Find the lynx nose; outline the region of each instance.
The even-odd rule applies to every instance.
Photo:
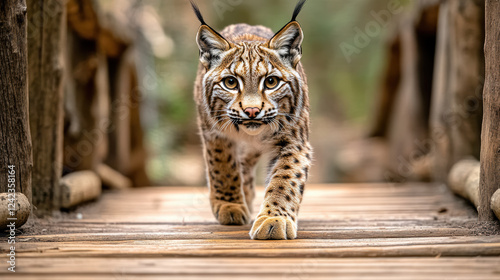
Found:
[[[246,108],[244,111],[246,115],[253,119],[254,118],[260,113],[260,109],[256,107],[248,107],[250,108]]]

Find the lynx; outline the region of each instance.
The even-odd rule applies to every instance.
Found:
[[[201,24],[196,39],[201,56],[194,91],[194,97],[197,105],[199,126],[206,163],[210,202],[213,213],[221,225],[243,225],[249,223],[254,195],[254,168],[259,158],[266,153],[270,155],[269,172],[266,182],[265,197],[250,231],[251,239],[293,239],[297,237],[297,217],[311,163],[312,149],[309,143],[309,103],[307,81],[301,63],[303,32],[296,18],[306,1],[300,0],[295,8],[291,21],[275,34],[267,27],[242,24],[230,25],[219,33],[206,24],[196,4],[190,2]]]

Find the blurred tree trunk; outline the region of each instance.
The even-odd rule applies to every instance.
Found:
[[[484,2],[471,0],[462,1],[448,1],[442,4],[442,9],[439,20],[438,43],[438,52],[436,62],[436,73],[435,78],[436,84],[433,89],[433,99],[430,119],[433,148],[433,180],[445,182],[452,165],[462,159],[471,156],[479,159],[482,108],[481,101],[484,76],[484,56],[483,52],[484,34]]]
[[[58,209],[60,205],[60,193],[59,182],[62,172],[63,111],[63,67],[66,25],[65,0],[28,0],[28,17],[29,21],[28,36],[29,75],[30,125],[33,144],[33,159],[34,163],[33,174],[33,204],[36,208],[37,215],[50,213],[51,210]]]
[[[9,165],[15,166],[15,191],[24,194],[31,204],[32,192],[32,184],[31,180],[32,168],[32,150],[29,126],[28,103],[27,72],[27,8],[24,0],[1,0],[0,5],[0,107],[0,192],[8,192],[8,179]]]
[[[387,57],[389,58],[386,66],[379,97],[375,100],[376,104],[375,109],[374,124],[373,122],[371,130],[369,133],[369,137],[387,137],[387,132],[389,128],[389,123],[392,115],[394,102],[396,98],[398,88],[399,88],[401,77],[401,37],[398,33],[389,43]]]
[[[478,210],[480,220],[484,221],[493,220],[494,217],[490,207],[490,203],[492,195],[500,186],[500,94],[500,0],[486,0],[486,35],[484,53],[485,51],[486,71],[483,105],[484,109],[482,129],[481,156],[480,186],[479,191],[480,198]]]
[[[445,182],[447,179],[447,173],[448,165],[447,160],[449,157],[449,145],[450,140],[447,136],[448,131],[442,115],[442,110],[446,108],[450,102],[447,94],[448,90],[448,79],[447,75],[450,70],[450,40],[448,35],[450,31],[449,20],[449,4],[445,2],[441,5],[438,23],[438,29],[434,75],[434,82],[432,92],[430,119],[430,133],[433,145],[432,154],[432,159],[431,176],[434,181]]]
[[[139,90],[139,84],[137,72],[137,65],[132,62],[130,66],[132,71],[130,72],[131,86],[130,96],[131,100],[131,106],[130,110],[131,116],[130,124],[131,150],[131,155],[128,175],[133,181],[135,186],[150,186],[151,182],[146,172],[147,152],[144,141],[144,133],[141,121],[141,116],[140,112],[142,99],[144,93]]]
[[[67,68],[66,66],[67,78],[65,92],[65,121],[64,154],[63,162],[66,172],[85,170],[91,170],[96,171],[98,166],[106,157],[108,145],[107,132],[110,124],[109,119],[109,92],[107,60],[97,40],[102,31],[98,19],[99,14],[95,0],[87,0],[83,1],[69,0],[67,4],[68,20],[68,43],[66,57]]]
[[[428,125],[431,90],[433,82],[433,67],[435,56],[435,44],[437,17],[439,5],[433,2],[427,3],[421,1],[415,10],[405,16],[400,24],[401,28],[399,32],[401,53],[400,65],[401,73],[399,87],[394,95],[393,108],[381,108],[380,111],[391,112],[387,130],[387,136],[389,147],[390,166],[386,179],[395,181],[428,180],[429,173],[424,156],[429,152],[428,141]],[[385,83],[392,82],[388,78]]]
[[[140,122],[140,104],[141,92],[139,92],[139,87],[137,78],[135,60],[135,52],[134,48],[128,48],[118,57],[108,59],[110,67],[110,74],[111,110],[110,115],[111,121],[114,125],[112,130],[109,133],[109,141],[116,144],[110,147],[108,157],[106,162],[114,169],[130,178],[135,186],[144,186],[151,185],[145,171],[146,159],[146,153],[143,142],[143,135],[142,126]]]
[[[414,162],[423,154],[415,145],[416,142],[420,143],[426,136],[427,130],[424,122],[422,97],[423,93],[420,90],[418,80],[418,70],[417,65],[420,58],[418,57],[417,40],[414,27],[410,22],[406,22],[401,32],[401,38],[402,54],[401,61],[402,65],[401,69],[402,73],[399,91],[394,101],[394,108],[393,117],[390,123],[391,126],[388,132],[389,150],[389,155],[391,164],[390,169],[393,176],[392,180],[401,181],[413,180],[415,176],[413,168]]]
[[[131,116],[130,112],[131,104],[130,95],[133,87],[132,83],[131,70],[132,53],[129,49],[120,57],[108,59],[110,83],[111,104],[110,121],[114,124],[113,128],[109,133],[109,141],[116,144],[109,147],[109,154],[106,161],[109,165],[122,174],[127,174],[129,170],[131,147],[131,135],[130,124]]]
[[[105,55],[97,51],[96,41],[84,39],[71,30],[68,34],[68,52],[66,61],[67,65],[68,76],[66,84],[65,109],[64,164],[67,172],[83,170],[91,170],[96,171],[97,167],[105,159],[107,152],[107,131],[109,124],[109,95],[107,61]]]
[[[103,16],[98,4],[95,0],[69,0],[67,4],[69,32],[67,63],[68,76],[66,90],[65,112],[66,110],[64,149],[64,164],[66,171],[89,170],[97,171],[109,187],[123,188],[130,185],[125,178],[120,178],[119,174],[125,175],[133,181],[134,185],[148,185],[149,181],[145,175],[146,154],[142,142],[143,135],[139,119],[140,95],[136,73],[135,56],[133,44],[134,37],[129,25],[135,21],[131,17],[128,22],[121,22],[118,18],[111,15]]]

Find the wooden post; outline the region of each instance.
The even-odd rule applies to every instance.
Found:
[[[66,127],[64,141],[64,152],[63,163],[67,171],[90,170],[95,171],[106,156],[108,142],[107,137],[109,106],[109,98],[107,61],[105,55],[99,52],[95,41],[83,39],[73,32],[68,32],[68,38],[67,71],[68,73],[65,98]]]
[[[480,198],[478,210],[479,216],[479,220],[484,221],[494,220],[494,216],[489,205],[493,194],[500,186],[500,80],[500,19],[498,15],[500,14],[500,0],[486,0],[485,16],[485,45],[484,49],[485,57],[485,84],[483,94],[483,119],[481,139],[481,156],[480,160],[481,164],[479,194]]]
[[[450,44],[450,40],[448,35],[450,31],[449,16],[449,6],[448,2],[443,2],[440,7],[438,22],[435,62],[433,77],[433,83],[429,123],[430,136],[433,146],[431,152],[431,178],[435,181],[442,182],[446,182],[447,178],[447,170],[449,165],[448,160],[450,152],[448,148],[450,140],[448,136],[447,129],[442,113],[443,108],[446,108],[449,101],[448,91],[449,86],[447,74],[450,70],[450,56],[449,52]]]
[[[423,180],[429,178],[427,164],[423,159],[430,149],[428,142],[428,123],[430,96],[430,88],[432,84],[433,67],[435,48],[435,39],[437,20],[438,6],[420,4],[416,10],[408,13],[400,23],[401,65],[401,79],[397,94],[395,97],[391,123],[388,133],[390,169],[386,179],[400,181]]]
[[[145,171],[146,159],[147,156],[143,142],[143,133],[140,121],[140,93],[137,78],[134,50],[133,48],[129,48],[120,54],[120,58],[110,58],[110,83],[111,103],[110,118],[114,128],[109,130],[109,138],[110,142],[115,144],[109,148],[107,163],[112,168],[124,175],[130,178],[133,182],[134,186],[144,186],[151,185]],[[108,46],[107,49],[113,49]]]
[[[111,105],[110,112],[110,120],[113,124],[113,129],[109,129],[109,141],[115,145],[110,146],[107,161],[110,167],[123,174],[128,174],[130,164],[131,142],[130,117],[132,84],[131,71],[131,64],[133,60],[133,50],[128,50],[119,57],[108,59],[110,84]]]
[[[433,147],[433,180],[445,182],[451,168],[456,162],[471,156],[479,159],[482,104],[481,103],[484,72],[484,57],[483,53],[484,31],[484,7],[481,1],[466,0],[462,1],[447,1],[442,4],[439,19],[438,38],[433,91],[433,96],[430,121],[431,135]]]
[[[109,85],[107,57],[97,42],[101,29],[95,0],[87,0],[83,1],[71,0],[66,3],[69,30],[68,35],[68,48],[66,60],[68,77],[66,81],[65,108],[66,117],[63,160],[64,166],[68,172],[80,170],[91,170],[96,171],[99,164],[103,162],[107,154],[108,145],[109,113]]]
[[[389,153],[391,165],[391,170],[394,175],[394,180],[401,181],[415,180],[414,164],[419,157],[425,153],[421,148],[416,145],[416,143],[422,143],[426,138],[427,129],[424,121],[422,95],[418,86],[418,71],[417,66],[418,58],[417,40],[414,27],[410,20],[402,22],[401,39],[402,54],[401,59],[402,64],[401,69],[402,73],[399,91],[394,102],[393,120],[391,122],[391,127],[388,133],[389,148]]]
[[[25,195],[30,203],[32,195],[31,184],[32,161],[30,132],[29,128],[28,113],[27,70],[27,22],[26,18],[27,8],[24,0],[1,0],[0,5],[0,128],[0,193],[6,193],[9,189],[9,184],[14,184],[16,192]],[[10,170],[11,175],[15,172],[15,182],[9,181],[8,175]],[[0,209],[2,212],[8,209]],[[16,224],[17,228],[21,224]]]
[[[448,35],[450,39],[450,57],[451,68],[449,74],[450,97],[449,104],[442,108],[449,128],[450,148],[450,166],[463,159],[472,156],[479,160],[482,110],[482,95],[484,76],[484,5],[483,1],[468,0],[466,1],[449,1],[450,7],[451,31]]]
[[[66,25],[65,1],[61,0],[40,1],[36,0],[27,0],[29,21],[28,32],[29,43],[28,47],[29,75],[30,125],[33,144],[33,204],[36,208],[38,215],[50,213],[52,209],[58,209],[60,205],[60,193],[59,182],[62,172],[63,111],[63,50],[65,41]]]
[[[388,43],[387,52],[388,61],[385,70],[381,86],[380,92],[377,99],[375,100],[376,104],[375,108],[374,121],[370,129],[369,136],[372,137],[387,137],[387,133],[392,115],[394,104],[401,78],[401,34],[397,33]]]

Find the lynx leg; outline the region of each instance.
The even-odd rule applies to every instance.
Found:
[[[246,205],[243,191],[241,187],[241,174],[238,172],[240,165],[236,157],[235,149],[235,145],[229,140],[219,136],[204,137],[205,155],[208,177],[208,184],[210,192],[210,201],[213,213],[221,225],[241,225],[246,224],[250,221],[248,209]]]
[[[297,217],[303,194],[304,188],[311,162],[311,148],[308,142],[299,145],[295,145],[294,141],[287,139],[279,139],[276,145],[280,148],[272,162],[272,166],[269,184],[266,189],[265,198],[258,215],[255,220],[250,233],[251,239],[294,239],[297,235]]]
[[[250,151],[246,150],[241,152],[240,161],[240,168],[241,172],[242,184],[245,197],[246,204],[251,214],[253,209],[252,204],[255,197],[254,176],[255,178],[255,166],[261,155],[261,153],[257,151]]]

